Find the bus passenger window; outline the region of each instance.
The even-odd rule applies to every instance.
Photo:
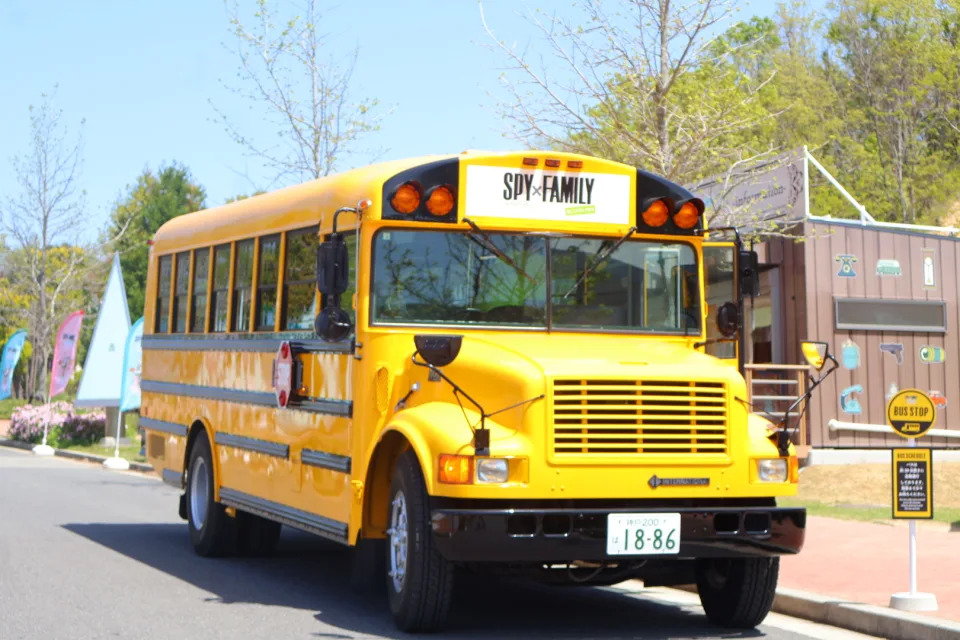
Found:
[[[213,287],[211,294],[212,324],[211,330],[215,332],[223,332],[227,331],[229,275],[230,265],[230,244],[215,247],[214,258]]]
[[[276,295],[278,276],[278,266],[280,235],[264,237],[260,239],[256,309],[256,331],[274,330],[276,310]]]
[[[186,330],[187,318],[187,300],[189,288],[190,262],[190,252],[181,252],[176,255],[176,263],[173,316],[174,314],[174,333],[184,333]]]
[[[158,290],[155,314],[155,333],[167,333],[169,328],[168,324],[170,307],[171,277],[172,256],[168,256],[159,257],[159,272],[157,290]]]
[[[254,240],[248,240],[236,243],[236,256],[235,261],[231,331],[250,331],[249,323],[250,303],[253,268]]]
[[[191,333],[202,333],[206,331],[206,310],[209,261],[209,248],[194,250],[193,288],[191,306]]]
[[[282,329],[289,330],[313,329],[316,312],[316,252],[318,244],[318,227],[312,227],[307,229],[290,232],[287,235],[282,306]]]

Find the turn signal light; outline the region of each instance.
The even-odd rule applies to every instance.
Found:
[[[419,185],[414,182],[407,182],[398,187],[391,198],[391,205],[398,213],[407,214],[412,213],[419,208],[421,200],[421,194]]]
[[[455,198],[451,188],[445,185],[433,188],[427,198],[426,207],[430,214],[439,217],[447,216],[453,208],[455,203]]]
[[[700,212],[695,202],[687,201],[673,217],[673,222],[678,228],[685,229],[691,229],[698,223]]]
[[[449,454],[441,454],[439,457],[439,478],[441,483],[452,484],[468,484],[472,483],[473,477],[473,459],[469,456],[465,456]]]
[[[644,223],[650,227],[659,227],[665,224],[669,215],[669,206],[662,200],[656,200],[648,206],[646,210],[642,213],[641,217]]]

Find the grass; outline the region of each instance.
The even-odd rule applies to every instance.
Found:
[[[862,464],[858,465],[822,465],[805,468],[800,475],[798,496],[778,499],[780,506],[805,506],[810,515],[866,521],[883,521],[888,522],[892,520],[892,473],[890,464]],[[960,526],[960,494],[952,489],[960,485],[960,462],[934,462],[933,498],[934,502],[934,521]]]
[[[24,399],[19,399],[10,397],[0,401],[0,419],[9,419],[14,409],[19,406],[26,404],[28,402]]]
[[[64,448],[67,451],[92,454],[107,457],[113,457],[115,450],[115,446],[104,447],[97,444],[91,445],[76,445]],[[146,462],[146,457],[139,455],[140,445],[139,443],[119,447],[119,456],[131,462]]]
[[[791,507],[805,507],[809,515],[874,522],[892,520],[891,506],[850,505],[846,504],[832,504],[802,500],[798,498],[782,498],[777,500],[778,506]],[[960,509],[954,508],[938,508],[935,504],[933,521],[960,525]]]

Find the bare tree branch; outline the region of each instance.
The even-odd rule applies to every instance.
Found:
[[[255,12],[250,20],[241,19],[239,6],[235,0],[228,0],[233,47],[238,59],[239,86],[225,85],[227,89],[251,105],[262,109],[266,122],[275,129],[274,143],[256,141],[233,119],[211,102],[218,120],[235,142],[245,148],[248,155],[259,160],[274,174],[273,183],[292,180],[299,181],[321,177],[334,171],[343,158],[349,155],[362,135],[378,129],[380,118],[374,114],[379,105],[377,99],[369,98],[354,101],[349,94],[359,52],[356,48],[344,58],[328,57],[323,45],[328,36],[320,31],[321,17],[315,0],[306,0],[299,6],[300,14],[285,20],[281,18],[273,1],[257,0]]]

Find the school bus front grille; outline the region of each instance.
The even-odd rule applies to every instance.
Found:
[[[723,382],[646,380],[576,379],[554,379],[553,384],[552,427],[552,451],[558,459],[576,458],[584,455],[607,457],[630,457],[657,454],[689,455],[726,454],[728,444],[726,391]]]

